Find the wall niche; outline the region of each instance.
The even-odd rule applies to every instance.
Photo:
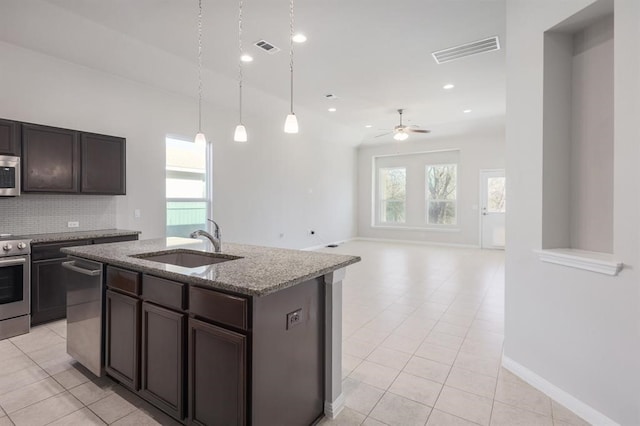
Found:
[[[545,32],[544,39],[543,160],[542,250],[563,249],[567,253],[593,252],[607,254],[613,253],[614,85],[614,17],[612,0],[600,0]]]

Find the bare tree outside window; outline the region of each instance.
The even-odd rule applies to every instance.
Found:
[[[406,219],[405,215],[406,205],[406,168],[383,168],[379,169],[379,199],[380,203],[379,216],[380,223],[404,223]]]
[[[426,167],[426,181],[427,223],[433,225],[452,225],[456,224],[456,203],[457,171],[457,165],[453,164],[448,164],[444,165],[430,165]]]

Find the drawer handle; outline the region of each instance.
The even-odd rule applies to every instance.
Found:
[[[90,270],[76,266],[74,261],[69,261],[67,262],[63,262],[62,265],[65,268],[85,275],[92,276],[97,276],[101,274],[101,269],[94,270]]]

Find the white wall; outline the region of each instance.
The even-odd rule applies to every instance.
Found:
[[[285,135],[281,130],[289,103],[246,88],[246,122],[251,140],[246,144],[235,144],[231,139],[237,115],[234,96],[229,107],[204,104],[203,131],[214,143],[214,216],[222,228],[225,240],[299,248],[350,238],[354,235],[355,187],[355,150],[350,147],[349,132],[303,109],[297,109],[302,131],[298,136]],[[0,55],[3,59],[0,69],[0,117],[10,119],[127,137],[127,196],[117,197],[117,227],[142,230],[142,238],[163,237],[165,226],[164,182],[165,134],[191,136],[196,132],[197,103],[193,98],[67,62],[7,43],[0,42]],[[134,220],[134,209],[140,209],[143,217]],[[315,238],[306,235],[310,227],[317,231]],[[234,83],[230,80],[225,83],[233,90]]]
[[[600,413],[621,424],[640,425],[640,354],[639,239],[640,195],[637,184],[640,180],[640,130],[638,118],[640,114],[640,3],[636,0],[615,0],[614,131],[614,214],[613,255],[627,266],[617,278],[540,262],[535,251],[542,246],[542,178],[543,32],[593,2],[589,0],[541,1],[507,0],[507,76],[507,111],[506,134],[507,188],[509,196],[507,223],[505,338],[504,356]]]
[[[370,146],[364,145],[358,149],[358,237],[377,238],[479,246],[479,174],[481,169],[503,169],[505,165],[504,158],[504,129],[500,119],[493,125],[484,127],[466,135],[444,138],[432,134],[418,141],[409,140],[404,142]],[[459,149],[457,200],[457,210],[458,224],[454,227],[456,231],[444,231],[405,229],[391,229],[372,226],[372,159],[377,156],[393,154],[402,154]],[[412,188],[407,188],[407,192],[412,192]]]

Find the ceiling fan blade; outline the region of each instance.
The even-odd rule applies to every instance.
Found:
[[[375,138],[381,137],[385,136],[390,135],[394,132],[385,132],[387,133],[380,134],[376,136],[373,137]]]
[[[413,133],[424,133],[424,134],[432,132],[430,130],[418,129],[406,128],[405,131]]]

